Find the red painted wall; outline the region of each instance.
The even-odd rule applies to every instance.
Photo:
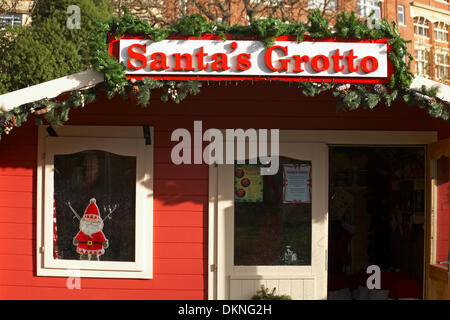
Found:
[[[68,125],[150,125],[155,127],[154,145],[155,149],[154,180],[155,201],[154,218],[154,280],[104,279],[81,279],[81,290],[67,290],[65,278],[51,277],[36,277],[35,249],[36,245],[36,172],[37,130],[32,118],[25,126],[14,130],[0,142],[0,299],[203,299],[207,298],[207,227],[208,169],[206,165],[188,165],[176,166],[170,163],[170,150],[174,143],[170,142],[171,131],[180,127],[192,130],[194,120],[203,120],[204,127],[227,128],[253,128],[361,130],[438,130],[440,139],[450,137],[450,128],[445,121],[429,118],[423,110],[398,103],[389,108],[379,106],[374,110],[346,112],[336,112],[335,100],[326,94],[313,98],[304,97],[296,86],[272,83],[208,86],[205,82],[201,95],[190,97],[180,104],[160,102],[157,94],[148,108],[142,108],[120,98],[109,101],[103,98],[83,109],[72,111]]]

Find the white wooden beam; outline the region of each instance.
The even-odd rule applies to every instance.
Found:
[[[421,88],[423,84],[424,85],[428,88],[430,88],[434,86],[438,86],[439,90],[436,96],[440,99],[447,102],[450,102],[450,86],[422,77],[416,77],[413,81],[412,85],[409,88],[417,90],[421,92]]]
[[[70,75],[46,82],[1,95],[0,96],[0,108],[7,111],[24,104],[31,103],[45,98],[49,99],[54,98],[66,92],[91,87],[104,81],[104,75],[98,71],[92,70],[87,70],[82,72]]]

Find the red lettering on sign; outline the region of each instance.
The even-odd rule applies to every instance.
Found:
[[[151,55],[151,59],[153,59],[155,60],[150,63],[150,68],[153,70],[161,70],[161,69],[165,70],[169,68],[167,64],[167,59],[166,54],[165,54],[161,52],[156,52]]]
[[[286,56],[288,53],[288,49],[286,45],[285,47],[279,46],[273,46],[269,48],[268,48],[266,52],[264,57],[265,63],[268,68],[273,71],[288,71],[288,64],[290,60],[291,59],[280,59],[277,61],[281,62],[281,66],[279,68],[275,68],[272,63],[272,52],[276,49],[281,49]]]
[[[200,70],[205,70],[207,69],[209,64],[208,63],[204,64],[204,60],[203,59],[209,54],[205,53],[204,52],[204,47],[202,46],[199,51],[195,54],[197,57],[197,62],[199,71]]]
[[[318,56],[314,56],[311,61],[311,65],[314,70],[318,72],[320,72],[324,71],[328,69],[330,65],[330,62],[327,56],[321,55],[316,55]],[[322,61],[322,67],[319,66],[319,59],[323,60]]]
[[[239,71],[243,71],[247,70],[251,67],[251,63],[250,58],[251,60],[251,54],[244,53],[237,55],[237,70]]]
[[[128,69],[132,68],[136,70],[143,69],[147,64],[147,60],[145,55],[144,54],[133,51],[133,48],[136,47],[140,48],[145,54],[146,52],[146,46],[138,44],[134,44],[128,47],[128,54],[129,58],[127,62],[127,67]],[[130,61],[131,59],[135,59],[141,61],[142,65],[139,67],[134,66]]]
[[[344,57],[343,55],[339,55],[339,49],[337,49],[335,53],[335,54],[332,55],[333,60],[334,70],[336,72],[340,72],[344,70],[344,66],[341,66],[340,63],[340,59]]]
[[[211,65],[211,69],[215,71],[224,70],[229,70],[230,68],[228,65],[228,59],[226,54],[224,53],[217,53],[212,55],[212,59],[214,60]]]
[[[173,70],[178,71],[194,71],[195,69],[193,68],[192,61],[192,55],[188,54],[186,54],[174,53],[173,55],[175,58],[175,65],[173,69]],[[185,66],[186,67],[182,68],[181,64],[183,57],[185,60]]]
[[[365,48],[357,43],[349,47],[331,42],[325,46],[316,46],[309,44],[302,46],[294,46],[280,39],[275,45],[266,49],[260,48],[253,55],[254,48],[247,44],[238,51],[238,42],[234,41],[223,45],[223,50],[206,42],[202,42],[202,46],[195,47],[182,45],[174,47],[155,46],[147,44],[128,42],[128,47],[120,46],[128,56],[117,53],[119,60],[123,62],[128,69],[127,74],[131,74],[135,71],[144,70],[136,73],[136,78],[142,78],[145,73],[158,79],[164,77],[173,78],[184,73],[190,75],[184,79],[195,76],[205,78],[211,76],[227,76],[245,79],[267,75],[290,80],[287,76],[336,77],[349,77],[354,82],[355,78],[366,77],[363,82],[373,83],[382,82],[391,75],[391,70],[386,70],[386,61],[382,58],[386,55],[380,51],[383,46],[373,45]],[[175,77],[169,72],[158,72],[163,70],[174,71]],[[205,47],[212,51],[209,55],[205,51]],[[275,71],[279,74],[269,74]],[[251,69],[253,73],[246,73]],[[344,82],[342,78],[337,82]],[[152,50],[161,50],[156,53]],[[262,54],[264,61],[260,59]],[[368,75],[374,78],[367,78]]]
[[[294,72],[303,72],[304,70],[302,67],[302,62],[308,62],[309,60],[309,56],[305,55],[303,56],[297,55],[293,55],[293,58],[295,63],[295,67],[293,71]]]
[[[356,72],[359,68],[359,66],[354,66],[354,60],[358,57],[353,55],[353,49],[349,51],[351,52],[346,56],[346,58],[348,61],[348,68],[350,72]]]
[[[378,61],[375,57],[371,56],[367,56],[362,59],[360,64],[363,71],[364,71],[367,73],[371,73],[377,70],[378,68]],[[369,68],[368,63],[370,59],[371,64],[371,68]]]

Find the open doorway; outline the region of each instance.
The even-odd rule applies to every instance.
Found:
[[[392,147],[384,146],[370,147],[348,146],[331,146],[329,150],[329,166],[330,170],[329,181],[329,238],[328,273],[328,299],[421,299],[423,282],[425,204],[425,147]],[[371,275],[366,273],[367,266],[377,265],[381,271],[381,290],[369,290],[366,284],[367,278]]]

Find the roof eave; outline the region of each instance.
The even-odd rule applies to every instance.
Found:
[[[85,71],[63,77],[42,83],[18,90],[1,95],[0,96],[0,108],[6,111],[9,111],[22,105],[45,99],[50,99],[55,98],[62,94],[70,91],[90,88],[104,81],[104,75],[100,72],[91,69]]]

